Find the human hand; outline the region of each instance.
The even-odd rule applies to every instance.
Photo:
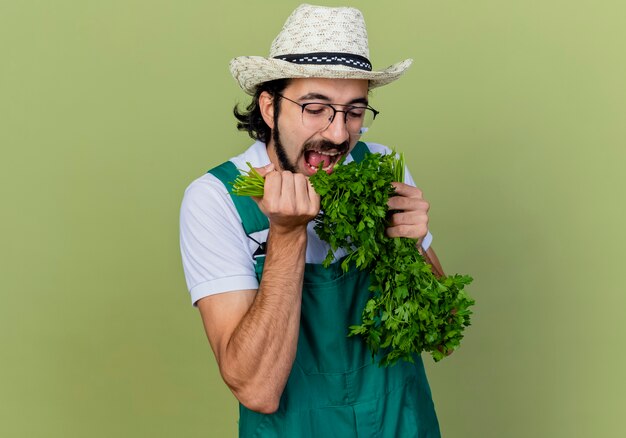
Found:
[[[263,198],[255,198],[262,212],[269,218],[270,224],[276,231],[288,231],[305,227],[320,211],[320,196],[316,193],[308,179],[304,175],[287,171],[277,171],[272,163],[264,167],[255,169],[265,178],[264,193]]]
[[[388,201],[388,206],[390,210],[398,210],[392,215],[386,232],[389,237],[406,237],[416,239],[419,243],[425,237],[428,231],[428,217],[429,203],[423,199],[423,195],[421,190],[415,187],[399,182],[394,182],[395,196],[390,197]]]
[[[449,349],[447,348],[443,345],[439,345],[437,348],[437,350],[446,356],[450,356],[454,351],[454,349]]]

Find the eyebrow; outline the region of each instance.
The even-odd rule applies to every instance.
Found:
[[[330,98],[322,94],[316,93],[307,93],[299,98],[298,100],[320,100],[330,102],[331,100]],[[363,104],[367,106],[368,104],[368,99],[365,97],[359,97],[352,100],[345,104],[346,105]]]

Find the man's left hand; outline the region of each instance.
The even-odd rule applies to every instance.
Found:
[[[399,210],[390,218],[390,224],[386,231],[389,237],[405,237],[415,239],[419,242],[425,237],[428,231],[428,217],[429,203],[423,197],[422,191],[415,187],[399,182],[392,183],[396,191],[396,195],[389,198],[388,203],[389,210]]]

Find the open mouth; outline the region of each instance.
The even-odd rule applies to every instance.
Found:
[[[340,160],[344,153],[337,150],[323,151],[311,150],[307,150],[304,154],[305,163],[312,173],[314,173],[321,167],[326,173],[331,173],[334,165]]]

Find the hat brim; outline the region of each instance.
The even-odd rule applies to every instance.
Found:
[[[368,79],[370,89],[388,84],[399,78],[412,64],[413,59],[407,59],[380,71],[366,71],[347,66],[339,65],[296,64],[281,60],[256,56],[243,56],[232,59],[229,66],[232,75],[246,93],[253,95],[258,85],[271,80],[291,78],[320,78],[343,79]]]

